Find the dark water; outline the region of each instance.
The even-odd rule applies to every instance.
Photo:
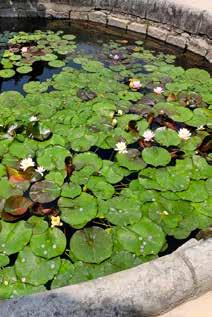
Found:
[[[129,43],[135,40],[144,40],[144,48],[149,49],[153,49],[157,53],[162,52],[176,55],[176,64],[185,68],[197,67],[209,70],[211,66],[205,59],[194,54],[189,53],[175,47],[169,45],[132,32],[127,33],[123,30],[110,27],[106,27],[92,23],[82,22],[72,22],[65,20],[26,19],[11,19],[6,18],[4,19],[0,19],[0,33],[6,31],[14,32],[21,31],[32,32],[37,29],[44,30],[51,30],[55,31],[62,30],[66,33],[77,35],[77,41],[78,49],[97,56],[101,50],[102,44],[107,42],[112,39],[116,40],[119,39],[127,39]],[[33,72],[26,75],[16,75],[14,78],[5,80],[0,79],[0,91],[16,90],[23,93],[22,87],[26,83],[33,80],[44,81],[52,77],[52,75],[61,71],[61,68],[52,68],[48,67],[47,63],[39,63],[38,67],[33,67]]]

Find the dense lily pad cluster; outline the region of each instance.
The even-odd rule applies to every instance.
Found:
[[[47,62],[50,67],[63,67],[66,63],[61,59],[67,55],[74,51],[76,47],[74,40],[76,36],[67,34],[64,35],[62,31],[55,32],[51,31],[43,32],[39,30],[32,34],[29,34],[25,32],[20,32],[16,34],[12,33],[5,33],[0,37],[0,41],[8,43],[8,48],[2,52],[1,57],[0,64],[2,68],[0,71],[0,78],[9,78],[13,77],[17,73],[22,74],[26,74],[32,72],[34,63],[42,61]]]
[[[15,91],[2,92],[0,96],[0,209],[1,213],[0,228],[0,298],[9,298],[88,280],[129,268],[154,258],[167,247],[166,236],[171,235],[178,239],[186,238],[194,229],[207,227],[212,224],[211,198],[212,186],[212,168],[209,164],[212,158],[209,152],[211,146],[210,131],[212,124],[211,108],[212,100],[212,80],[207,71],[193,68],[188,70],[174,66],[174,56],[153,53],[144,49],[140,41],[130,45],[112,42],[104,44],[98,60],[77,51],[63,59],[57,59],[57,55],[65,55],[74,51],[73,35],[38,31],[30,35],[22,32],[14,35],[9,41],[9,49],[4,51],[2,65],[8,70],[31,67],[35,61],[48,61],[51,66],[67,66],[45,82],[30,81],[24,85],[25,96]]]

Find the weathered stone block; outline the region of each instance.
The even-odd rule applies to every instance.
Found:
[[[205,56],[209,48],[208,45],[207,41],[201,38],[197,38],[191,37],[190,41],[188,43],[188,50],[189,50],[195,53],[200,55]]]
[[[188,39],[180,35],[173,35],[171,34],[167,36],[166,42],[168,43],[184,49],[186,46],[187,40]]]
[[[107,15],[104,13],[100,11],[92,11],[94,12],[90,12],[88,15],[88,19],[93,22],[99,22],[97,23],[107,24]]]
[[[211,64],[212,62],[212,49],[210,49],[207,53],[206,58]]]
[[[88,13],[90,12],[78,11],[71,11],[69,17],[71,20],[86,20],[87,22],[88,18]]]
[[[109,26],[112,26],[117,27],[122,29],[126,29],[128,25],[130,22],[129,20],[121,18],[119,18],[109,15],[108,18],[108,22],[107,22]]]
[[[147,24],[142,23],[144,24],[133,22],[129,24],[127,28],[127,30],[139,33],[146,34],[147,30]]]
[[[168,35],[168,31],[165,29],[159,28],[159,26],[157,26],[149,25],[147,30],[147,34],[152,37],[163,41],[166,41]]]

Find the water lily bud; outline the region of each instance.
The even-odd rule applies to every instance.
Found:
[[[114,119],[112,121],[112,127],[115,127],[117,125],[117,121],[118,120]]]
[[[109,116],[112,120],[114,117],[114,112],[110,112],[109,115]]]

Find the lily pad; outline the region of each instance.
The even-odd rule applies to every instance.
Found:
[[[60,187],[59,187],[54,183],[53,182],[44,180],[45,181],[38,182],[33,184],[30,189],[30,199],[31,197],[32,201],[42,203],[47,203],[53,201],[60,196]]]
[[[106,217],[111,223],[116,225],[119,226],[124,226],[138,222],[140,220],[142,213],[141,215],[140,202],[132,199],[119,197],[113,197],[115,198],[109,200],[108,203],[108,211],[106,215]]]
[[[16,70],[18,73],[23,74],[28,74],[29,73],[33,71],[31,70],[33,70],[31,66],[20,66],[22,67],[18,67]]]
[[[48,259],[50,259],[56,257],[60,255],[65,251],[66,243],[66,238],[62,231],[56,228],[49,228],[49,229],[40,234],[33,235],[31,239],[30,244],[31,249],[35,255]]]
[[[51,67],[57,68],[64,67],[65,66],[65,62],[61,60],[53,59],[55,60],[52,60],[47,64]]]
[[[100,263],[111,256],[112,250],[113,245],[111,235],[104,230],[98,227],[85,228],[87,229],[77,231],[72,237],[70,243],[70,254],[73,254],[76,259],[83,261],[87,263]]]
[[[0,71],[0,77],[5,78],[10,78],[14,76],[15,75],[15,71],[11,69],[3,69],[1,70]]]
[[[16,223],[9,223],[2,221],[0,223],[0,252],[4,254],[9,255],[16,253],[20,251],[24,248],[25,244],[26,246],[30,240],[32,233],[32,229],[24,222],[26,221],[20,221]]]
[[[145,162],[139,156],[140,152],[138,150],[134,149],[129,149],[127,154],[119,154],[119,152],[116,156],[118,162],[120,166],[122,166],[130,170],[131,171],[138,171],[144,169],[146,166]]]
[[[59,209],[61,210],[61,219],[75,228],[81,228],[85,226],[88,222],[96,217],[97,211],[97,203],[95,198],[89,194],[85,193],[82,193],[82,194],[74,199],[72,199],[61,197],[58,202]]]
[[[167,129],[163,130],[156,130],[155,136],[155,140],[160,144],[163,146],[176,146],[180,144],[181,140],[179,137],[177,132],[171,129]]]
[[[23,282],[36,286],[43,285],[53,278],[57,273],[60,267],[61,263],[61,261],[59,257],[49,260],[36,256],[29,247],[24,248],[21,252],[20,252],[17,259],[15,263],[15,271],[19,279]]]
[[[145,163],[155,166],[155,167],[160,166],[166,166],[171,160],[171,155],[166,149],[154,146],[153,147],[147,148],[145,148],[142,152],[142,157]]]

